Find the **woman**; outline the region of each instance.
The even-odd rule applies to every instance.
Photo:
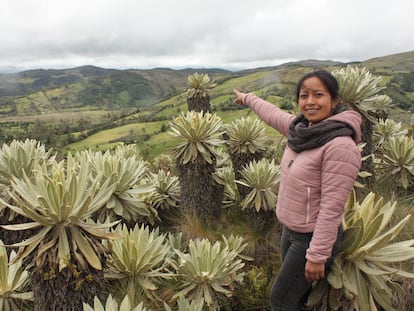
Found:
[[[357,145],[361,136],[361,117],[356,111],[347,111],[340,101],[337,82],[333,75],[323,69],[305,74],[298,82],[296,88],[296,98],[301,114],[295,116],[283,111],[253,94],[246,94],[234,89],[236,96],[235,102],[250,108],[265,122],[288,138],[288,143],[281,160],[281,179],[276,210],[277,218],[282,225],[281,250],[282,264],[272,288],[270,298],[272,310],[302,310],[312,283],[325,277],[327,268],[340,247],[342,236],[341,225],[346,201],[351,191],[361,165],[361,156]]]

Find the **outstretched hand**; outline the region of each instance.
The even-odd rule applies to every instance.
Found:
[[[233,101],[237,104],[242,105],[244,103],[244,99],[246,95],[246,93],[241,92],[236,89],[233,90],[236,96],[236,99]]]

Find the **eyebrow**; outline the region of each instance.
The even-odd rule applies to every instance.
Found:
[[[305,92],[307,91],[311,91],[315,92],[318,91],[322,92],[326,92],[325,90],[321,89],[314,89],[307,87],[301,87],[300,90],[300,92],[305,91]]]

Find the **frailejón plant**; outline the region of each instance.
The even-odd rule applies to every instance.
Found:
[[[85,158],[80,162],[76,161],[70,154],[66,161],[53,162],[50,174],[44,164],[32,181],[25,174],[22,179],[13,178],[12,185],[12,191],[8,191],[14,204],[2,202],[16,213],[24,216],[33,221],[27,223],[11,225],[2,225],[3,229],[12,230],[23,230],[35,228],[39,229],[38,233],[26,240],[12,245],[14,247],[21,247],[14,260],[23,259],[34,251],[35,264],[39,267],[47,264],[51,259],[53,264],[57,263],[60,271],[70,263],[72,259],[83,268],[87,269],[87,263],[96,270],[102,270],[100,252],[105,250],[99,241],[115,236],[106,230],[114,225],[109,223],[102,224],[90,222],[90,216],[104,206],[114,191],[115,185],[110,184],[109,180],[103,182],[101,174],[91,179],[89,162]]]
[[[166,172],[163,170],[159,170],[157,174],[153,173],[150,173],[149,178],[149,184],[153,185],[153,190],[148,193],[147,199],[154,208],[158,210],[164,210],[178,207],[180,200],[180,188],[179,181],[177,176],[173,176],[170,172]]]
[[[255,161],[250,162],[241,172],[242,180],[236,180],[236,182],[251,189],[247,196],[242,200],[241,205],[243,209],[250,208],[254,209],[257,211],[264,210],[266,211],[273,210],[275,206],[277,197],[277,191],[276,187],[280,180],[280,171],[279,166],[275,164],[273,160],[269,161],[268,159],[263,159],[257,162]]]
[[[224,186],[223,199],[222,204],[223,202],[223,207],[229,208],[233,206],[238,206],[240,199],[239,191],[236,183],[234,170],[231,164],[229,166],[225,167],[218,168],[215,172],[213,176],[216,182]]]
[[[221,146],[224,142],[222,138],[224,131],[222,127],[222,122],[221,118],[214,114],[190,111],[177,117],[170,124],[169,134],[179,139],[178,144],[173,148],[177,157],[182,164],[186,164],[190,162],[194,162],[199,158],[211,164],[218,155],[217,147]]]
[[[0,310],[7,311],[18,311],[22,310],[22,304],[26,301],[33,301],[33,292],[27,291],[28,287],[29,275],[27,270],[23,269],[21,260],[18,260],[13,263],[9,263],[13,261],[16,255],[13,249],[10,254],[10,260],[2,242],[0,239]]]
[[[172,309],[169,305],[164,302],[164,307],[166,311],[171,311],[175,310],[180,311],[202,311],[204,306],[204,301],[202,298],[198,299],[195,299],[190,302],[185,298],[182,295],[177,301],[177,308]]]
[[[9,145],[4,143],[0,151],[0,194],[5,201],[9,202],[8,192],[11,188],[12,177],[21,178],[25,175],[31,179],[33,175],[35,175],[41,165],[49,166],[54,157],[50,150],[46,151],[45,146],[35,140],[27,139],[24,141],[13,140]],[[1,213],[5,212],[3,207],[0,205]],[[9,217],[11,219],[15,216],[12,212]]]
[[[138,304],[136,307],[133,307],[128,296],[125,296],[120,305],[118,305],[117,301],[111,296],[113,295],[109,295],[104,306],[102,303],[99,299],[99,298],[95,296],[94,301],[93,307],[86,303],[83,304],[83,311],[144,311],[148,310],[143,306],[143,303]]]
[[[265,139],[266,141],[266,136],[264,135],[265,129],[264,127],[258,119],[248,118],[241,118],[235,120],[226,127],[226,132],[228,136],[227,143],[229,147],[230,153],[234,154],[238,154],[247,153],[252,154],[266,150]]]
[[[407,136],[399,136],[399,137],[388,139],[383,145],[381,149],[382,153],[375,156],[380,160],[377,165],[381,174],[380,179],[387,182],[387,181],[406,189],[414,184],[414,139]]]
[[[84,153],[87,157],[92,169],[94,175],[103,174],[103,178],[107,180],[110,184],[115,185],[115,189],[107,203],[105,204],[106,210],[102,209],[100,212],[104,214],[98,217],[102,222],[108,216],[113,220],[117,214],[128,222],[134,221],[136,222],[140,216],[145,217],[152,221],[156,214],[156,212],[151,206],[147,206],[143,200],[142,195],[151,191],[152,189],[151,185],[143,183],[146,170],[145,162],[141,160],[137,160],[134,155],[126,157],[123,152],[119,151],[113,154],[109,151],[104,152],[106,153],[89,151]]]
[[[193,110],[199,112],[201,111],[208,112],[210,111],[210,101],[209,92],[214,86],[215,88],[215,83],[211,80],[208,74],[196,73],[188,76],[187,102],[189,111]]]
[[[368,111],[386,110],[391,103],[391,99],[386,95],[379,95],[379,92],[386,87],[380,85],[382,78],[379,76],[375,76],[364,67],[354,66],[349,65],[345,68],[334,70],[332,73],[338,81],[339,87],[339,91],[341,100],[352,107],[352,109],[357,111],[367,119],[373,121],[375,124],[375,119],[369,115]]]
[[[397,122],[391,119],[381,119],[374,125],[373,134],[376,139],[375,141],[376,145],[376,149],[380,148],[384,143],[385,142],[393,138],[395,138],[407,135],[408,131],[408,130],[403,129],[402,126],[401,122]]]
[[[175,251],[178,256],[178,260],[172,260],[172,264],[176,271],[179,284],[176,293],[173,298],[185,297],[191,301],[197,299],[204,299],[207,306],[211,309],[218,308],[221,302],[227,297],[231,297],[233,293],[233,287],[235,282],[241,282],[244,274],[241,270],[245,264],[238,257],[238,252],[227,247],[222,247],[221,243],[218,241],[212,245],[208,239],[190,240],[187,254],[175,248]]]
[[[395,263],[412,260],[414,256],[414,239],[393,242],[409,220],[410,214],[403,218],[399,223],[392,227],[389,225],[397,205],[390,202],[384,203],[382,197],[375,202],[375,193],[369,193],[361,203],[357,202],[355,193],[352,193],[346,206],[346,212],[343,224],[344,234],[342,249],[335,259],[327,278],[317,283],[309,297],[308,303],[311,308],[320,305],[320,310],[341,310],[346,311],[361,310],[378,310],[377,305],[388,311],[395,310],[392,304],[393,291],[401,291],[400,286],[392,280],[394,276],[414,278],[414,274],[400,269]]]
[[[192,97],[199,96],[206,97],[208,94],[209,90],[215,87],[215,82],[211,80],[210,76],[207,74],[199,73],[195,72],[194,74],[188,76],[188,85],[189,87],[187,91],[187,96],[191,98]]]
[[[105,243],[110,251],[110,256],[107,262],[108,268],[105,277],[111,280],[115,280],[117,289],[121,292],[121,296],[128,295],[132,303],[135,304],[146,299],[155,299],[156,295],[155,291],[158,287],[158,283],[164,278],[171,277],[166,271],[168,264],[167,259],[171,253],[171,247],[167,240],[165,234],[160,234],[158,229],[150,230],[149,227],[142,225],[140,228],[137,224],[133,229],[129,229],[124,225],[118,225],[115,231],[122,238]]]

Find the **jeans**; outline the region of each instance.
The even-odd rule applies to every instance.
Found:
[[[312,237],[312,233],[300,233],[292,231],[285,227],[283,227],[281,242],[281,249],[282,265],[271,290],[270,300],[273,311],[293,311],[304,310],[303,308],[311,289],[312,283],[307,281],[305,277],[306,251],[308,248]],[[327,259],[326,268],[328,268],[334,257],[338,253],[342,240],[342,229],[338,229],[338,236],[333,248],[331,258]]]

